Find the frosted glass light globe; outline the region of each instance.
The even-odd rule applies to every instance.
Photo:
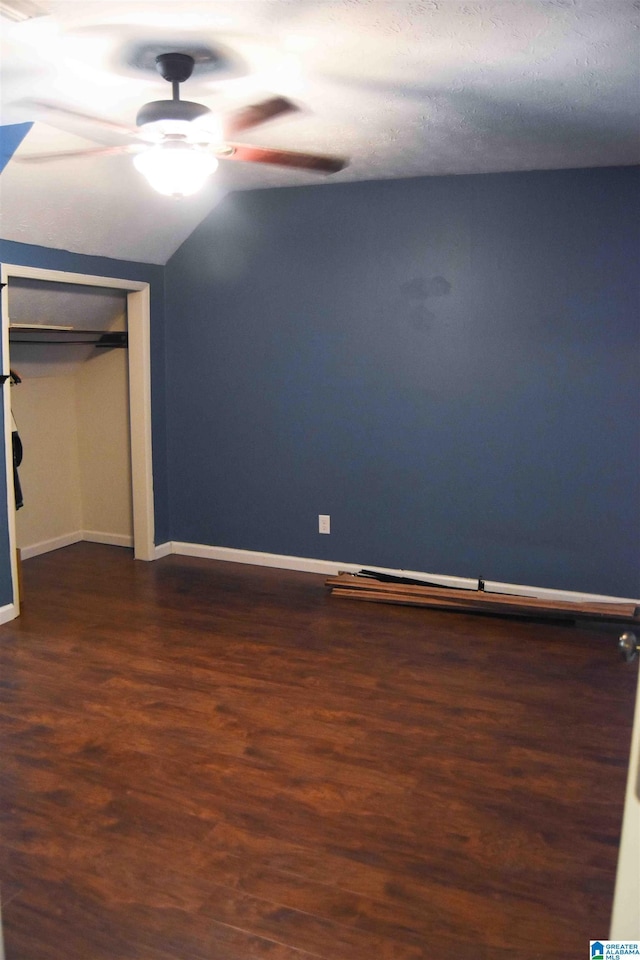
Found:
[[[217,168],[218,162],[213,154],[197,145],[187,143],[181,140],[169,140],[136,155],[133,161],[137,170],[143,174],[154,189],[162,194],[179,198],[194,194],[203,186],[206,180]]]

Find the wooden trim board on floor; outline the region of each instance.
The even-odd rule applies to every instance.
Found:
[[[634,603],[623,603],[573,602],[486,592],[478,590],[459,590],[410,584],[383,582],[349,573],[341,573],[326,579],[326,583],[335,596],[375,602],[431,607],[468,612],[494,613],[498,615],[527,616],[572,620],[587,619],[640,624],[640,608]]]

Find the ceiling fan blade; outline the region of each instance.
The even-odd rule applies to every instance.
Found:
[[[347,159],[302,153],[235,143],[230,143],[227,145],[233,148],[233,153],[228,157],[231,159],[246,162],[270,164],[310,170],[328,174],[337,172],[343,169],[348,163]]]
[[[51,113],[74,120],[96,124],[110,131],[131,137],[136,136],[138,132],[136,128],[127,126],[111,120],[59,105],[50,102],[31,99],[25,99],[18,102],[18,106],[31,108],[42,114]]]
[[[262,102],[239,109],[226,115],[223,120],[223,125],[225,137],[231,137],[246,130],[279,116],[300,110],[294,103],[283,97],[274,97]]]
[[[67,151],[62,151],[28,155],[14,155],[11,162],[26,164],[35,164],[86,156],[111,155],[132,152],[137,148],[129,145],[123,145],[125,146],[89,148]]]

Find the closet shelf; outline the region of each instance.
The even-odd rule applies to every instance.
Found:
[[[49,327],[21,326],[9,326],[9,342],[25,344],[29,343],[59,345],[93,345],[97,348],[107,349],[118,348],[126,348],[128,344],[128,335],[126,331],[116,331],[116,332]]]

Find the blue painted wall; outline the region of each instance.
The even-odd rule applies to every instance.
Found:
[[[638,169],[618,168],[420,179],[260,191],[230,196],[197,228],[166,266],[167,416],[172,539],[264,551],[627,596],[640,596],[640,433],[638,416],[639,302]],[[332,535],[317,534],[317,513],[331,514]]]
[[[17,124],[0,125],[0,172],[2,171],[15,151],[31,128],[33,124],[29,122]]]
[[[0,239],[0,262],[146,282],[150,283],[151,315],[151,365],[153,426],[152,430],[155,524],[155,543],[163,543],[169,538],[169,509],[167,493],[165,409],[164,302],[164,268],[154,265],[85,255],[8,241]],[[0,606],[11,602],[12,596],[9,556],[7,518],[0,509]],[[6,502],[6,489],[4,455],[4,442],[0,446],[0,503]]]

